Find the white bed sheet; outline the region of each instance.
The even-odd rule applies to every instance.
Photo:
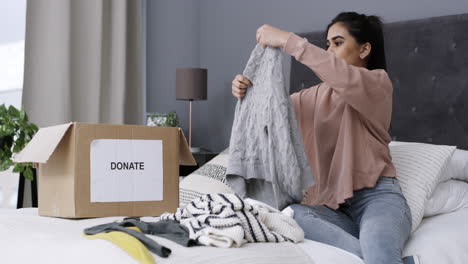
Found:
[[[405,255],[418,255],[422,264],[468,264],[468,207],[454,212],[430,217],[424,219],[418,229],[413,233],[408,242],[403,253]]]
[[[342,264],[340,263],[347,264],[365,264],[359,257],[344,250],[331,246],[321,243],[306,239],[303,243],[298,244],[310,258],[318,264]]]
[[[55,218],[41,217],[37,216],[37,209],[28,208],[19,210],[9,209],[0,209],[0,263],[137,263],[118,247],[104,240],[90,240],[83,238],[81,234],[84,228],[99,224],[122,219],[121,217],[113,217],[78,220],[71,220]],[[421,264],[468,264],[468,207],[455,212],[423,219],[421,225],[413,234],[406,246],[404,255],[420,255]],[[334,264],[338,263],[357,264],[364,264],[359,258],[343,250],[310,240],[303,242],[298,246],[313,259],[312,263],[319,264]],[[142,218],[149,221],[153,218]]]
[[[126,263],[138,263],[117,246],[107,241],[99,239],[90,240],[83,237],[82,233],[85,228],[122,219],[122,217],[112,217],[76,220],[37,216],[37,209],[28,208],[19,210],[11,209],[0,209],[0,263],[49,263],[111,263],[115,264]],[[159,237],[151,236],[156,241],[171,248],[173,252],[169,258],[162,259],[153,254],[157,263],[191,263],[226,263],[237,263],[236,258],[243,260],[241,262],[270,263],[318,264],[318,262],[311,260],[305,252],[298,246],[292,243],[260,243],[248,244],[239,249],[219,249],[207,247],[186,248]],[[158,218],[145,217],[141,220],[154,221]]]

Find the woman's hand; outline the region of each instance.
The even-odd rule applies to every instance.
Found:
[[[266,24],[265,24],[258,29],[256,33],[256,39],[259,44],[264,48],[268,46],[276,48],[280,47],[283,48],[285,46],[290,33]]]
[[[239,74],[238,73],[232,82],[232,92],[233,96],[238,98],[241,99],[245,96],[247,89],[247,87],[252,85],[251,81]]]

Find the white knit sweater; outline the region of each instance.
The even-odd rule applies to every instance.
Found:
[[[245,68],[243,75],[251,81],[253,86],[249,87],[245,97],[239,100],[236,106],[229,147],[230,153],[226,179],[230,185],[238,181],[238,176],[246,180],[246,196],[267,203],[280,210],[292,203],[299,203],[303,197],[303,191],[314,184],[315,180],[310,167],[305,153],[302,139],[288,90],[283,78],[282,69],[281,51],[276,48],[267,47],[263,48],[258,44],[253,51]]]

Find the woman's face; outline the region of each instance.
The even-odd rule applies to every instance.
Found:
[[[327,51],[334,54],[335,56],[344,60],[349,64],[360,67],[366,67],[366,58],[370,52],[370,43],[359,44],[352,35],[351,36],[346,28],[342,22],[337,22],[330,27],[327,34]]]

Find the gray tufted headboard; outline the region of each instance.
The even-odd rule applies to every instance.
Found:
[[[386,24],[384,29],[386,53],[388,72],[394,86],[392,123],[390,133],[393,140],[455,145],[462,149],[468,149],[468,14],[455,15],[392,23]],[[320,81],[311,70],[292,57],[290,81],[290,89],[292,93],[319,83]],[[325,47],[325,32],[314,32],[310,33],[299,34],[320,47]]]

